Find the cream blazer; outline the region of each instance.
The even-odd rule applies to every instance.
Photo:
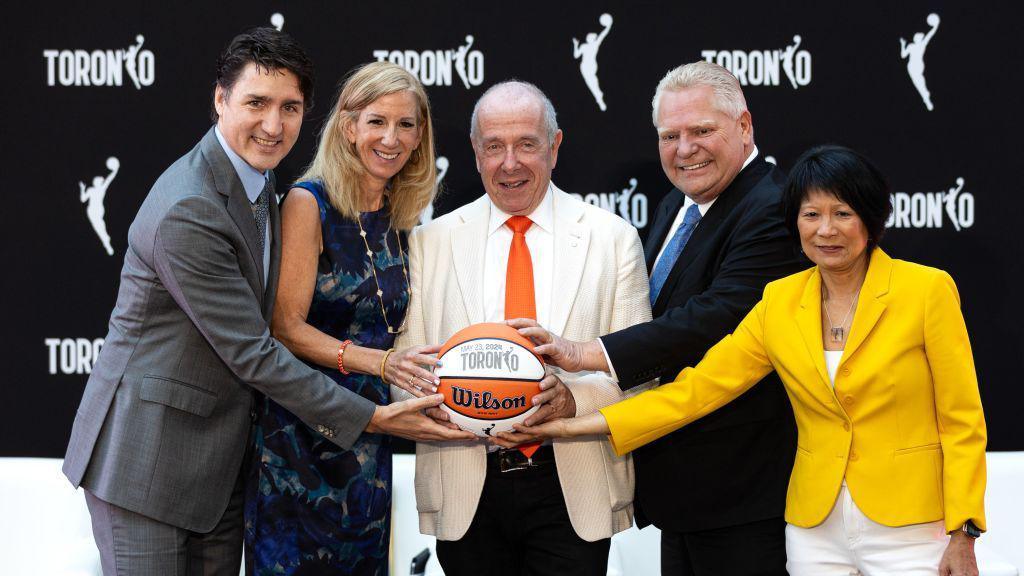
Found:
[[[549,331],[580,342],[651,319],[646,268],[637,230],[621,218],[602,209],[577,200],[552,185],[554,220],[554,278]],[[397,339],[396,348],[444,342],[463,327],[484,321],[483,277],[486,237],[491,205],[486,195],[413,231],[409,238],[411,298],[406,331]],[[558,474],[571,523],[579,536],[588,542],[606,538],[631,526],[634,479],[631,458],[616,456],[605,436],[555,441],[553,446]],[[445,540],[458,540],[465,535],[476,512],[486,473],[486,443],[479,441],[439,443],[423,442],[417,444],[415,488],[421,532]],[[588,414],[625,397],[615,382],[603,373],[558,374],[574,395],[578,415]],[[393,400],[408,398],[408,394],[392,386]]]

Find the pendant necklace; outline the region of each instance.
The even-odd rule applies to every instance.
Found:
[[[408,315],[405,315],[401,324],[398,328],[393,328],[388,318],[383,299],[383,292],[380,286],[375,265],[373,261],[373,252],[370,247],[366,237],[367,235],[361,223],[361,212],[357,217],[357,221],[360,231],[360,235],[366,248],[366,253],[369,259],[369,263],[375,282],[377,288],[376,293],[380,306],[381,312],[389,334],[397,334],[403,331],[405,328]],[[394,230],[396,241],[398,245],[401,264],[406,286],[405,290],[408,298],[411,299],[411,293],[407,270],[405,262],[405,256],[400,236],[397,230],[392,229],[389,224],[389,231]],[[387,232],[385,232],[384,239],[384,245],[390,256],[390,250],[387,246]]]
[[[839,326],[834,325],[830,316],[824,292],[824,290],[822,296],[822,306],[825,310],[826,316],[830,329],[831,340],[835,343],[840,343],[844,341],[846,336],[846,331],[844,327],[849,319],[853,309],[856,305],[860,289],[855,292],[849,309]]]

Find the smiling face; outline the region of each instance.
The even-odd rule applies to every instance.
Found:
[[[297,138],[301,126],[304,109],[304,101],[297,76],[287,69],[263,69],[250,62],[245,68],[228,92],[218,85],[215,91],[215,108],[218,115],[218,127],[225,140],[235,153],[256,170],[261,172],[275,168],[291,149]]]
[[[833,272],[842,272],[854,270],[859,266],[866,268],[868,256],[867,248],[869,235],[866,227],[861,219],[851,207],[831,193],[812,188],[801,204],[797,219],[797,224],[802,250],[822,271]]]
[[[549,140],[543,113],[543,106],[539,99],[527,93],[517,93],[506,90],[488,95],[480,105],[477,117],[477,135],[474,147],[477,168],[481,175],[486,192],[497,207],[509,215],[529,215],[544,199],[556,161],[562,135],[560,130]]]
[[[735,119],[715,106],[715,97],[711,87],[701,85],[677,90],[667,90],[660,96],[657,124],[659,140],[659,154],[663,170],[671,182],[687,196],[700,205],[715,199],[736,177],[753,148],[753,131],[749,112],[744,111]]]
[[[372,102],[360,111],[356,119],[345,123],[343,129],[348,142],[353,144],[366,172],[367,184],[370,190],[379,190],[405,166],[414,150],[419,146],[423,131],[423,124],[419,118],[417,98],[409,91],[401,91],[385,95]]]

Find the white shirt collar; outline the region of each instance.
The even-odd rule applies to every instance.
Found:
[[[224,150],[235,170],[244,188],[247,197],[251,203],[255,203],[262,192],[268,178],[268,173],[261,173],[250,165],[236,153],[227,143],[218,127],[215,125],[215,133],[218,140]]]
[[[533,212],[527,215],[535,226],[549,233],[553,233],[553,196],[552,185],[550,181],[543,199]],[[488,227],[488,237],[501,228],[505,223],[512,216],[504,212],[494,204],[492,200],[488,197],[488,201],[490,205],[490,217]]]
[[[709,201],[702,204],[697,204],[701,217],[705,216],[707,212],[717,199],[717,196]],[[750,154],[749,154],[741,168],[741,171],[747,167],[758,155],[758,150],[756,144]],[[680,215],[692,205],[696,203],[688,197],[685,197],[684,203],[681,209]]]

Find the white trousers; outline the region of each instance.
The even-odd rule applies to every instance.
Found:
[[[786,529],[787,568],[791,576],[872,576],[889,575],[912,576],[936,576],[941,559],[949,540],[942,521],[898,527],[891,527],[876,523],[863,514],[854,502],[844,482],[834,507],[824,522],[812,528],[802,528],[789,524]]]

